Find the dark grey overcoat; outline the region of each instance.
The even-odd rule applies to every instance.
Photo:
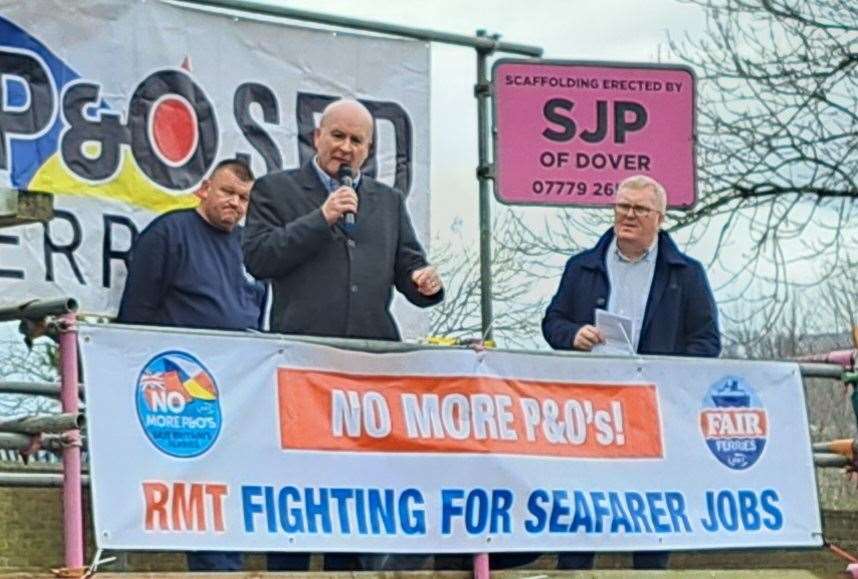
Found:
[[[245,265],[252,276],[273,281],[272,331],[308,335],[396,340],[401,337],[389,309],[394,287],[415,305],[422,307],[434,305],[443,299],[443,291],[430,297],[419,294],[410,278],[412,272],[428,264],[423,249],[417,239],[407,212],[403,194],[367,176],[362,177],[358,188],[359,206],[354,229],[347,237],[338,226],[329,226],[325,221],[320,208],[328,194],[311,164],[307,163],[302,168],[269,174],[257,180],[252,191],[243,243]]]

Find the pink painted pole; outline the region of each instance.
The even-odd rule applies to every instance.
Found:
[[[836,364],[848,369],[854,368],[858,359],[858,350],[841,350],[798,357],[798,361],[816,362],[832,364]]]
[[[489,557],[488,553],[478,553],[473,556],[473,571],[474,579],[490,579],[490,572]]]
[[[79,444],[80,436],[79,430],[68,431],[71,444],[65,447],[63,453],[63,506],[65,553],[65,567],[69,569],[80,569],[84,567],[82,494],[81,489],[81,449]],[[63,413],[77,413],[79,409],[78,359],[76,315],[69,312],[61,317],[59,344],[61,380],[61,400]]]

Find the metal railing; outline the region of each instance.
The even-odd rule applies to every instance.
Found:
[[[16,472],[0,471],[0,486],[17,487],[62,487],[66,568],[83,570],[83,522],[81,488],[90,482],[82,470],[81,450],[85,443],[80,431],[85,428],[84,416],[79,412],[78,353],[76,320],[72,309],[74,300],[58,300],[48,302],[31,302],[20,307],[0,310],[0,315],[10,319],[12,312],[35,321],[35,312],[46,317],[38,322],[52,329],[52,335],[59,339],[61,380],[59,384],[46,383],[0,382],[0,392],[38,396],[61,397],[63,413],[46,416],[26,416],[9,420],[0,420],[0,448],[19,452],[26,456],[39,449],[63,455],[62,473],[44,470],[33,472]],[[812,358],[798,363],[802,377],[840,380],[849,384],[858,384],[856,368],[857,351],[849,350]],[[820,468],[857,468],[858,443],[853,440],[839,440],[813,444],[814,464]],[[297,340],[325,344],[334,347],[378,352],[407,351],[427,348],[408,344],[308,337]],[[489,575],[488,557],[481,554],[474,558],[474,576]],[[166,332],[179,330],[164,328]]]
[[[858,336],[853,330],[853,339],[856,343],[854,350],[842,350],[802,357],[799,365],[803,378],[817,378],[838,380],[847,385],[858,387]],[[818,468],[847,468],[858,471],[858,463],[856,459],[858,452],[858,442],[849,438],[825,442],[813,443],[814,463]]]
[[[76,316],[77,302],[72,298],[55,300],[33,300],[16,307],[0,308],[0,321],[22,320],[31,324],[27,327],[39,334],[47,334],[59,340],[60,385],[38,383],[29,389],[36,395],[60,396],[62,414],[49,416],[25,416],[11,420],[0,421],[0,447],[26,453],[31,453],[43,448],[62,453],[63,473],[0,473],[0,485],[25,486],[63,486],[64,549],[66,569],[84,570],[82,490],[81,429],[84,425],[84,418],[79,412],[78,356]],[[19,383],[7,383],[6,391],[27,389]]]

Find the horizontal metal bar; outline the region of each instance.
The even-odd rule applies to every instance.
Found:
[[[852,457],[858,454],[858,439],[840,439],[828,441],[816,442],[811,445],[814,452],[825,453],[839,454],[843,456]]]
[[[341,349],[377,353],[409,352],[425,350],[450,349],[449,347],[380,340],[373,340],[277,334],[250,330],[242,332],[208,329],[182,328],[167,326],[152,326],[121,324],[113,323],[109,325],[111,329],[131,329],[139,333],[175,334],[189,337],[193,335],[231,337],[237,340],[249,337],[281,342],[285,348],[291,343],[311,343]],[[93,323],[84,321],[79,323],[79,328],[92,327],[105,327],[104,323]],[[463,346],[459,349],[467,349]],[[582,356],[587,354],[578,354]]]
[[[10,472],[6,471],[0,471],[0,487],[61,487],[63,484],[63,473]],[[89,475],[82,475],[82,483],[85,487],[89,485]]]
[[[5,432],[0,432],[0,449],[19,451],[23,451],[31,447],[33,435]],[[45,450],[58,452],[64,448],[64,438],[62,434],[46,434],[41,436],[38,450]]]
[[[797,357],[797,361],[802,362],[830,364],[838,365],[845,369],[849,369],[854,367],[856,362],[856,356],[858,356],[858,351],[852,349],[848,350],[839,350]]]
[[[0,308],[0,322],[25,319],[34,320],[41,320],[48,316],[57,316],[69,313],[74,312],[78,309],[77,301],[73,298],[60,298],[62,299],[44,300],[35,300],[16,306]]]
[[[0,421],[0,432],[8,432],[25,434],[58,433],[82,428],[85,422],[84,414],[79,413],[62,413],[64,414],[33,416],[26,416],[16,419]]]
[[[42,396],[55,398],[59,398],[60,394],[60,383],[38,382],[8,381],[0,381],[0,394],[16,394]],[[79,387],[80,398],[83,398],[84,389],[82,383]]]
[[[314,12],[249,0],[183,0],[170,3],[177,5],[192,5],[253,13],[261,15],[278,17],[346,28],[393,35],[427,41],[471,47],[481,51],[492,52],[496,51],[527,56],[539,57],[544,53],[541,47],[495,40],[488,36],[483,37],[455,34],[421,28],[411,27],[335,15]]]
[[[817,363],[800,363],[799,365],[802,376],[806,378],[826,378],[840,380],[842,377],[844,369],[841,366],[833,364]]]
[[[36,382],[0,381],[0,393],[5,394],[19,394],[45,396],[58,398],[60,393],[60,386],[58,383]]]
[[[452,349],[465,350],[474,349],[468,345],[453,346],[417,343],[309,336],[252,331],[241,332],[207,329],[182,328],[165,326],[148,326],[111,323],[109,327],[119,329],[131,329],[141,332],[155,332],[159,334],[175,334],[185,336],[199,335],[214,336],[230,336],[235,338],[250,337],[279,341],[286,347],[290,343],[305,342],[349,350],[356,350],[372,353],[384,353],[441,350],[448,351]],[[492,348],[491,352],[496,352],[551,357],[562,356],[592,360],[596,357],[593,353],[568,350],[533,350],[502,348]],[[839,366],[827,364],[799,363],[803,376],[815,377],[840,379],[843,372],[836,372]],[[641,362],[654,361],[676,361],[677,357],[661,355],[638,355],[633,358]],[[719,364],[729,359],[693,358],[695,362],[701,364]],[[79,329],[87,327],[104,327],[104,323],[96,323],[81,321],[78,325]],[[598,356],[605,359],[628,360],[628,356]],[[744,363],[753,363],[763,361],[784,361],[782,360],[758,360],[754,361],[734,359],[729,360]]]
[[[849,459],[839,454],[827,453],[814,453],[813,456],[815,466],[823,468],[843,468],[850,464]]]
[[[0,449],[9,450],[14,450],[19,451],[28,448],[31,442],[31,436],[17,433],[0,432]]]

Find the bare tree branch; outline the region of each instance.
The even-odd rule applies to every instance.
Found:
[[[511,211],[502,211],[493,223],[493,248],[492,255],[494,319],[492,329],[496,339],[503,346],[532,347],[541,342],[539,325],[545,305],[543,301],[532,297],[533,280],[527,272],[528,249],[524,247],[519,252],[520,235],[529,231]],[[438,242],[433,244],[433,261],[439,269],[445,281],[446,295],[444,302],[431,309],[431,335],[465,338],[478,338],[482,336],[481,324],[480,275],[479,253],[476,247],[469,247],[460,239],[456,241]]]

